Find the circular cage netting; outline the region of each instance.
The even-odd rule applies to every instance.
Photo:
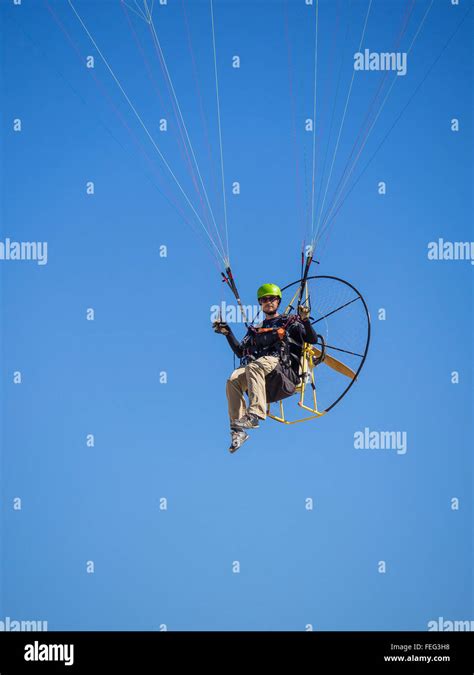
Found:
[[[341,363],[348,367],[357,377],[364,363],[368,348],[370,336],[370,319],[367,307],[360,293],[350,284],[339,278],[326,276],[308,277],[307,286],[311,311],[311,320],[313,327],[320,338],[315,346],[320,350],[324,341],[326,358],[314,370],[318,411],[326,411],[335,405],[355,382],[353,378],[334,369]],[[299,287],[300,281],[284,286],[282,307],[286,308],[291,303],[295,312],[299,296],[292,300]],[[308,386],[304,402],[311,406],[312,396],[312,389]],[[305,292],[302,302],[308,304],[307,296]]]

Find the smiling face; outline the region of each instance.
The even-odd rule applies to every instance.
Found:
[[[277,312],[280,302],[280,298],[276,296],[269,296],[271,295],[260,298],[259,302],[263,311],[267,317],[271,317],[276,316]]]

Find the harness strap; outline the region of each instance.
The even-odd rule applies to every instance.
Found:
[[[290,315],[283,325],[277,328],[271,327],[266,327],[256,328],[252,326],[249,327],[250,332],[254,334],[254,335],[266,333],[275,333],[280,341],[280,356],[283,360],[286,355],[287,359],[291,363],[291,357],[285,353],[284,347],[285,343],[295,345],[299,347],[300,343],[289,335],[289,330],[287,330],[291,325],[299,321],[299,317],[295,315]],[[247,357],[251,355],[252,345],[250,345],[245,349],[244,354]],[[268,345],[267,350],[273,345]]]

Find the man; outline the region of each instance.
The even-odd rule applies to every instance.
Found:
[[[311,324],[309,317],[309,307],[298,306],[298,316],[279,315],[278,310],[282,297],[281,289],[276,284],[264,284],[257,290],[257,297],[265,318],[260,328],[250,326],[243,340],[239,343],[228,324],[217,320],[213,325],[215,332],[225,335],[232,350],[241,360],[241,367],[234,370],[227,381],[226,391],[231,429],[231,445],[228,451],[235,452],[249,437],[245,429],[259,428],[259,420],[265,420],[267,407],[266,384],[267,376],[276,369],[285,367],[297,381],[301,351],[304,342],[313,344],[317,342],[318,337]],[[249,405],[247,410],[244,392],[248,393]]]

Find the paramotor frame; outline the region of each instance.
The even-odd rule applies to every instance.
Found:
[[[318,335],[318,342],[314,345],[304,342],[300,362],[300,381],[294,394],[299,395],[298,406],[311,414],[292,420],[286,418],[283,401],[279,401],[279,414],[271,413],[271,403],[267,407],[267,415],[276,421],[287,424],[293,424],[321,417],[334,408],[349,391],[358,377],[366,360],[370,342],[371,328],[370,315],[367,304],[359,290],[349,282],[336,276],[324,275],[316,275],[297,280],[283,287],[282,293],[291,289],[295,291],[285,310],[287,315],[295,311],[294,302],[300,297],[301,303],[311,307],[311,322]],[[317,373],[324,373],[325,367],[329,367],[331,371],[349,379],[348,385],[336,386],[336,393],[325,393],[325,399],[321,405],[321,392],[324,376],[317,377]],[[341,327],[355,318],[361,330],[354,347],[352,342],[354,335],[347,341],[341,333]],[[345,355],[342,362],[334,353]],[[304,301],[301,294],[302,283],[304,286]],[[308,401],[308,388],[312,392]],[[328,288],[330,297],[326,298]]]

